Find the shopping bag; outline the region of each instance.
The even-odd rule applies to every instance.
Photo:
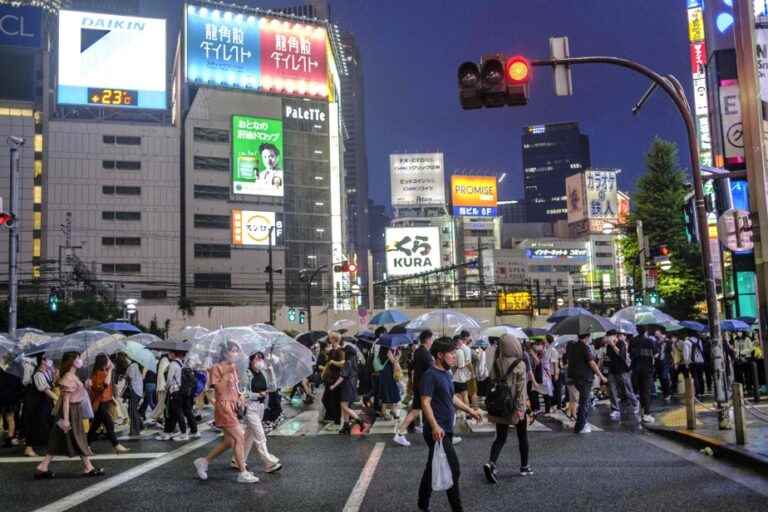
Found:
[[[450,489],[453,485],[453,481],[451,469],[441,440],[436,443],[432,459],[432,489],[435,491],[444,491]]]

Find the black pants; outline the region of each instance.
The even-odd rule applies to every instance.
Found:
[[[632,375],[633,387],[639,396],[642,414],[650,414],[651,400],[651,391],[654,384],[654,376],[653,369],[645,367],[638,367],[633,370]]]
[[[193,412],[194,396],[183,396],[178,392],[174,392],[168,398],[168,403],[169,417],[165,429],[165,433],[170,434],[174,432],[177,422],[179,427],[179,431],[184,435],[187,431],[187,422],[189,425],[189,430],[191,434],[197,434],[197,424]]]
[[[706,371],[704,363],[693,363],[691,366],[691,370],[693,375],[695,388],[695,392],[696,396],[700,396],[704,393],[705,389],[705,375]]]
[[[582,380],[574,382],[574,383],[579,393],[577,416],[575,424],[575,432],[579,432],[584,429],[588,421],[592,408],[592,380]]]
[[[88,443],[90,446],[95,441],[97,431],[102,425],[107,432],[107,436],[113,447],[119,445],[114,428],[114,423],[109,413],[109,402],[102,402],[95,411],[87,437]]]
[[[520,467],[522,468],[528,465],[529,446],[527,434],[527,427],[528,421],[526,416],[523,419],[519,420],[515,426],[518,440],[520,456]],[[507,440],[509,431],[511,426],[506,424],[502,424],[496,423],[496,436],[492,445],[489,460],[495,464]]]
[[[460,468],[458,458],[454,449],[451,433],[446,433],[442,441],[443,448],[446,454],[448,462],[450,466],[453,479],[453,486],[447,490],[448,499],[453,512],[459,512],[463,511],[460,497],[459,486]],[[428,459],[420,483],[418,501],[418,508],[422,510],[428,510],[432,491],[432,459],[436,443],[433,439],[431,434],[425,430],[423,436],[429,448]]]
[[[139,436],[143,427],[143,420],[139,411],[139,407],[142,399],[140,396],[133,392],[129,385],[126,390],[128,397],[129,431],[130,436]]]
[[[324,419],[328,421],[333,422],[336,424],[340,424],[341,420],[341,410],[340,406],[341,398],[341,391],[340,387],[331,390],[327,383],[322,398],[322,403],[325,409],[325,414]]]

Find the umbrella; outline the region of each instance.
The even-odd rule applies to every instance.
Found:
[[[306,347],[311,347],[320,340],[327,337],[328,333],[324,331],[307,331],[297,336],[296,339],[297,341]]]
[[[157,372],[157,358],[152,352],[143,345],[135,341],[125,341],[125,346],[119,351],[126,354],[128,358],[137,363],[146,369],[153,372]]]
[[[309,349],[284,333],[269,335],[269,345],[265,353],[269,368],[269,383],[278,389],[288,386],[293,386],[313,374],[314,356]]]
[[[369,322],[369,325],[377,325],[398,324],[408,322],[409,318],[399,310],[395,309],[388,309],[380,312],[373,316]]]
[[[96,325],[96,329],[107,329],[118,332],[128,335],[141,333],[142,331],[132,324],[125,322],[119,322],[114,322],[104,323],[97,326]]]
[[[157,342],[162,341],[162,339],[157,336],[153,334],[147,333],[140,333],[129,337],[124,340],[127,342],[132,341],[140,344],[145,347],[147,347]]]
[[[453,310],[443,309],[437,309],[424,314],[411,321],[407,325],[407,329],[420,330],[424,330],[428,329],[439,336],[453,336],[459,334],[462,330],[466,330],[476,335],[480,332],[481,328],[480,324],[473,318],[465,314]]]
[[[591,315],[591,312],[583,308],[579,307],[566,307],[568,308],[563,308],[556,311],[548,318],[547,317],[547,322],[556,323],[560,321],[565,318],[581,315]]]
[[[274,332],[279,333],[283,331],[281,331],[272,325],[264,323],[259,323],[251,325],[252,330],[253,329],[259,331]]]
[[[355,352],[360,363],[365,363],[365,356],[355,342],[358,341],[353,337],[342,337],[342,344],[343,348],[351,347]]]
[[[331,327],[331,331],[346,331],[357,330],[358,326],[357,322],[349,319],[341,319],[334,322]]]
[[[610,320],[615,323],[620,320],[626,320],[632,323],[636,326],[645,325],[662,325],[666,323],[675,323],[675,319],[653,307],[652,306],[632,306],[620,310],[613,315]]]
[[[47,349],[45,350],[46,357],[55,360],[60,360],[66,352],[77,352],[84,355],[89,348],[98,351],[92,354],[94,358],[97,353],[105,352],[109,350],[110,346],[115,346],[120,339],[102,331],[92,330],[81,330],[49,341],[45,345]],[[107,343],[97,343],[101,340],[107,339]]]
[[[500,338],[505,335],[510,335],[520,339],[528,339],[528,335],[524,331],[524,330],[518,327],[503,325],[497,325],[499,326],[487,327],[480,332],[480,336]]]
[[[616,324],[610,320],[604,317],[597,315],[593,315],[603,327],[603,332],[618,331],[618,328]]]
[[[476,348],[485,349],[489,347],[490,345],[489,341],[485,338],[480,338],[472,342],[471,348]]]
[[[397,348],[401,346],[406,346],[412,344],[413,342],[410,336],[406,334],[402,333],[398,333],[392,334],[388,333],[381,336],[376,342],[376,344],[393,349]]]
[[[169,340],[164,340],[160,339],[145,347],[149,350],[164,352],[169,352],[173,351],[182,352],[188,352],[190,348],[190,343],[181,341]]]
[[[574,335],[581,336],[599,332],[601,333],[606,332],[605,326],[600,322],[598,318],[590,314],[586,315],[581,314],[576,316],[569,317],[562,320],[552,328],[551,333],[559,335]]]
[[[529,338],[536,337],[540,337],[545,336],[549,334],[549,330],[542,328],[530,327],[528,328],[524,328],[523,331]]]
[[[618,320],[615,324],[619,333],[632,336],[637,336],[638,332],[634,324],[626,320]]]
[[[702,332],[707,330],[707,326],[699,322],[693,321],[689,321],[681,321],[680,324],[685,328],[695,332]]]
[[[210,333],[211,331],[204,327],[198,325],[196,326],[188,326],[182,329],[177,335],[172,337],[174,340],[183,341],[188,341],[196,339],[204,336]]]
[[[4,337],[0,336],[0,368],[5,369],[12,363],[16,353],[17,349],[16,344]]]
[[[101,324],[101,322],[90,318],[86,318],[69,324],[64,328],[63,333],[66,334],[70,334],[95,327]]]
[[[744,322],[739,320],[730,319],[721,321],[721,330],[725,332],[747,332],[751,330],[750,326]]]
[[[755,324],[757,323],[757,319],[755,317],[749,316],[741,316],[736,319],[750,325]]]

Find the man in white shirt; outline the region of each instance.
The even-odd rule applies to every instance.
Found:
[[[473,378],[472,369],[472,352],[468,345],[471,341],[470,333],[464,329],[459,335],[456,346],[456,366],[453,372],[454,393],[464,404],[470,404],[469,395],[469,389],[468,382]],[[454,436],[453,440],[454,444],[460,442],[462,438]]]
[[[157,398],[156,406],[150,415],[150,420],[155,423],[160,423],[160,421],[164,419],[165,414],[167,393],[166,390],[166,371],[168,370],[170,361],[168,355],[164,354],[160,359],[158,363],[156,384]]]

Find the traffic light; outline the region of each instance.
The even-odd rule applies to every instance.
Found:
[[[334,272],[340,273],[341,272],[350,272],[350,264],[348,261],[344,261],[340,264],[334,265]],[[353,265],[356,271],[356,266]]]
[[[353,263],[349,263],[348,268],[348,272],[351,273],[356,273],[358,269],[358,268],[357,264]]]
[[[518,55],[507,59],[505,66],[505,79],[507,87],[507,104],[511,106],[517,106],[526,105],[528,101],[528,86],[531,76],[531,66],[528,60],[523,57]]]
[[[503,107],[506,103],[506,91],[505,72],[503,56],[499,55],[495,56],[488,56],[483,59],[480,78],[481,82],[481,92],[483,96],[485,106],[489,108]]]
[[[59,298],[57,289],[52,289],[49,294],[48,301],[49,311],[52,313],[57,313],[59,310]]]
[[[294,308],[290,308],[287,313],[287,318],[289,322],[295,322],[297,318],[297,313],[295,309]]]
[[[305,322],[305,313],[304,311],[300,311],[298,315],[298,320],[299,324],[303,325]]]
[[[483,107],[483,100],[479,90],[480,80],[480,70],[476,63],[472,62],[465,62],[459,66],[458,75],[460,103],[463,109],[477,109]]]
[[[15,216],[9,213],[3,212],[1,213],[0,214],[0,225],[4,225],[10,227],[12,226],[15,220]]]
[[[650,256],[655,260],[658,258],[668,258],[671,254],[669,247],[665,244],[660,244],[662,245],[657,245],[650,248]]]
[[[527,104],[529,91],[528,86],[531,76],[531,63],[520,55],[507,58],[503,53],[484,56],[480,66],[473,62],[466,62],[460,65],[458,69],[459,95],[461,107],[465,109],[475,109],[483,107],[494,108],[505,106],[517,106]]]

